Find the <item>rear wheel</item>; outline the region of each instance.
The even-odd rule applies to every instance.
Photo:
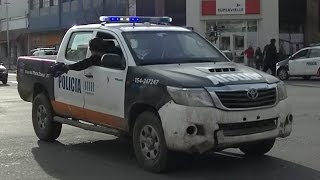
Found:
[[[53,110],[50,102],[47,96],[43,94],[38,94],[35,98],[33,102],[32,112],[32,116],[33,126],[36,134],[39,139],[45,141],[53,141],[59,137],[61,132],[62,124],[53,121]]]
[[[283,68],[282,68],[278,70],[278,76],[280,79],[281,80],[288,80],[289,79],[289,75],[287,70]]]
[[[273,147],[275,143],[275,139],[266,139],[268,140],[257,141],[259,142],[254,142],[246,144],[239,148],[245,155],[250,156],[262,156],[270,151]]]
[[[136,157],[139,165],[146,170],[157,173],[161,172],[166,170],[168,166],[169,153],[167,148],[163,130],[161,122],[159,118],[155,113],[149,112],[144,112],[138,117],[135,123],[133,131],[133,144]]]
[[[311,76],[303,76],[303,79],[306,80],[310,80],[311,78]]]

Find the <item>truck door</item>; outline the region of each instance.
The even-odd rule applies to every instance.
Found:
[[[85,70],[85,100],[86,118],[92,122],[103,125],[105,125],[120,129],[126,129],[126,123],[124,120],[124,108],[125,84],[127,72],[126,63],[126,56],[123,50],[124,49],[122,45],[116,35],[111,32],[108,33],[104,32],[97,32],[97,37],[101,38],[105,41],[106,45],[104,48],[107,51],[103,53],[116,53],[108,51],[111,45],[113,49],[117,47],[122,57],[123,63],[125,68],[121,69],[110,67],[99,66],[94,66],[89,68]]]
[[[55,101],[53,102],[53,106],[56,112],[62,115],[79,119],[85,119],[84,110],[83,112],[84,102],[84,71],[74,71],[70,70],[68,73],[63,75],[58,78],[55,78],[55,83],[54,87],[55,93]],[[60,62],[67,64],[72,64],[84,59],[87,57],[88,49],[88,45],[91,38],[92,40],[93,32],[87,31],[85,32],[75,32],[71,34],[67,43],[62,45],[62,47],[67,47],[64,49],[60,49],[61,53],[58,57]]]
[[[295,54],[289,61],[289,74],[293,76],[298,75],[305,75],[306,73],[306,61],[308,57],[308,51],[310,50],[306,49],[308,50],[303,50]]]
[[[317,75],[318,71],[320,67],[320,49],[311,49],[310,52],[309,57],[306,62],[306,71],[307,71],[306,75]]]

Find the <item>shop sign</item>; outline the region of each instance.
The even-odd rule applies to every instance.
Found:
[[[246,14],[246,0],[216,0],[216,14],[218,15],[241,14]]]

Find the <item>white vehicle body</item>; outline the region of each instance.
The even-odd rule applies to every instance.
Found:
[[[313,76],[320,76],[320,46],[316,46],[314,47],[310,47],[302,49],[297,52],[291,56],[287,59],[278,63],[277,64],[277,71],[280,78],[284,80],[287,79],[292,76],[295,77],[303,77],[306,79],[308,79]]]
[[[32,101],[35,94],[34,89],[46,89],[50,103],[55,114],[54,121],[92,130],[98,127],[108,128],[100,131],[118,135],[115,131],[132,135],[134,141],[138,141],[135,134],[140,122],[147,120],[146,130],[142,129],[136,150],[136,155],[140,164],[149,170],[158,171],[164,169],[152,160],[149,165],[142,162],[160,158],[156,162],[166,160],[165,155],[147,149],[160,147],[158,138],[164,137],[159,142],[165,142],[162,153],[168,150],[203,153],[212,150],[217,151],[227,148],[242,148],[253,143],[270,144],[262,149],[259,144],[255,153],[264,154],[271,149],[276,138],[289,136],[292,130],[292,115],[284,83],[272,76],[251,68],[230,62],[222,52],[216,49],[213,45],[197,34],[185,28],[162,25],[144,24],[112,24],[78,26],[72,27],[63,38],[56,61],[65,64],[72,64],[91,55],[88,48],[89,40],[95,37],[101,38],[105,41],[113,41],[116,47],[120,48],[123,54],[122,60],[123,68],[114,68],[107,66],[92,66],[82,71],[71,71],[53,80],[51,85],[48,80],[38,79],[42,74],[28,68],[34,67],[39,68],[48,66],[53,61],[29,58],[19,59],[19,69],[18,79],[20,96],[27,101]],[[152,47],[156,50],[172,45],[169,51],[176,46],[179,39],[179,46],[184,47],[185,54],[203,54],[203,49],[207,48],[219,58],[215,61],[203,61],[166,64],[162,62],[142,65],[137,60],[137,54],[133,49],[139,46]],[[168,43],[162,45],[157,41],[151,41],[147,38],[142,40],[132,38],[135,33],[145,35],[149,33],[160,39],[172,35],[178,34],[180,38],[173,40],[168,37]],[[33,83],[45,82],[45,86],[40,88],[33,88]],[[39,76],[32,79],[23,72],[32,72]],[[92,123],[93,127],[89,128],[83,124],[79,125],[80,121]],[[183,53],[173,49],[170,58]],[[142,158],[138,147],[141,142],[142,153],[147,157]],[[141,138],[149,130],[152,137]],[[36,109],[41,102],[34,102],[34,108]],[[158,56],[165,57],[168,52],[163,52]],[[151,119],[138,119],[141,115]],[[146,46],[140,42],[149,43]],[[42,62],[42,67],[36,64]],[[160,131],[157,123],[161,124]],[[157,132],[152,134],[152,129]],[[252,151],[243,150],[248,153]]]

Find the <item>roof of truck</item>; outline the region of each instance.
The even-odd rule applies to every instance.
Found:
[[[77,29],[117,29],[124,32],[133,31],[187,31],[185,32],[190,31],[189,29],[182,27],[165,25],[161,25],[145,23],[134,23],[136,24],[130,23],[108,23],[104,24],[92,24],[75,26],[72,28]]]

